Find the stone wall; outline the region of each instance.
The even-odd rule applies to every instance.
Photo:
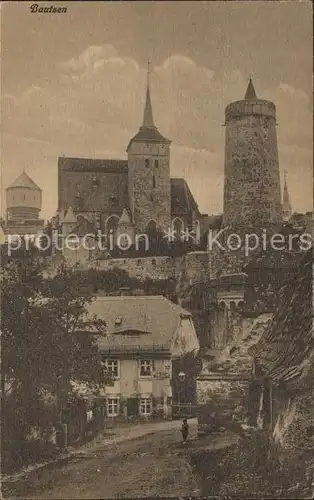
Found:
[[[207,282],[209,281],[209,267],[208,252],[202,251],[198,251],[194,252],[191,252],[186,255],[184,261],[185,266],[188,279],[190,283]]]
[[[113,213],[121,214],[124,207],[128,206],[128,188],[127,165],[127,161],[94,160],[63,158],[59,158],[58,169],[58,185],[59,209],[73,208],[82,212],[105,212],[107,216]],[[116,163],[111,168],[111,163]]]
[[[162,256],[157,257],[133,258],[121,259],[104,259],[96,261],[95,264],[97,269],[105,270],[112,269],[115,267],[126,271],[131,278],[137,278],[144,281],[147,278],[155,280],[174,278],[174,266],[172,257]]]
[[[245,422],[248,417],[248,407],[249,385],[249,381],[247,380],[234,377],[228,377],[200,376],[197,380],[197,404],[204,406],[207,405],[219,414],[227,412],[234,421]]]
[[[153,144],[133,142],[130,146],[128,153],[128,161],[129,165],[128,176],[128,190],[134,224],[139,231],[144,232],[149,222],[154,220],[159,229],[167,230],[170,228],[171,210],[170,166],[169,163],[169,144]]]

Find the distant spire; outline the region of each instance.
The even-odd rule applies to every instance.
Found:
[[[284,220],[289,220],[291,216],[292,212],[292,208],[289,195],[287,183],[287,174],[285,170],[284,175],[284,181],[283,200],[283,206],[282,204],[283,210],[283,216]]]
[[[155,126],[153,118],[151,101],[150,94],[150,61],[148,61],[147,78],[147,82],[146,99],[143,118],[142,127],[145,128],[155,128]]]
[[[248,100],[252,100],[257,99],[257,97],[251,77],[250,76],[248,86],[245,95],[245,99]]]

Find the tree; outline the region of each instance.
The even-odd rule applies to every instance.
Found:
[[[2,411],[4,430],[9,442],[24,442],[34,427],[43,431],[55,423],[59,410],[67,404],[73,395],[72,382],[84,383],[96,390],[111,380],[103,372],[95,334],[105,334],[105,323],[95,318],[90,319],[87,324],[87,307],[92,298],[82,285],[82,276],[74,271],[61,272],[48,281],[43,277],[44,263],[31,252],[25,252],[21,258],[12,260],[1,267],[1,275],[2,361]],[[53,395],[57,404],[47,412],[44,393]]]

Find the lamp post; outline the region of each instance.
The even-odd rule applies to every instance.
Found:
[[[181,417],[180,406],[181,402],[181,398],[182,384],[184,383],[186,376],[186,374],[181,370],[178,375],[179,383],[180,383],[179,386],[178,396],[179,402],[178,400],[179,406],[179,417]]]

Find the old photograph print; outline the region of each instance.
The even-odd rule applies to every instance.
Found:
[[[3,498],[71,500],[77,499],[246,498],[314,498],[314,355],[312,279],[313,267],[313,201],[312,4],[308,1],[48,1],[1,1],[1,193],[0,238],[1,373],[1,491]]]

